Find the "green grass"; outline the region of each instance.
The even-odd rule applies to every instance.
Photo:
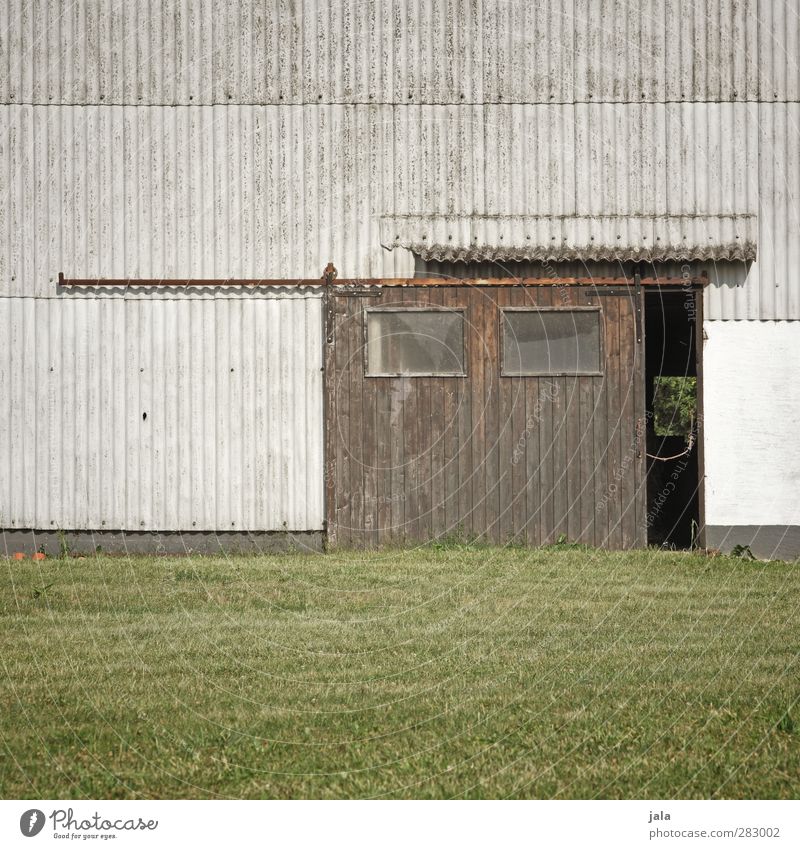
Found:
[[[624,554],[561,547],[542,551],[443,545],[412,551],[247,558],[105,558],[6,561],[0,593],[0,738],[0,796],[9,797],[684,797],[797,797],[800,789],[799,565],[653,551]]]

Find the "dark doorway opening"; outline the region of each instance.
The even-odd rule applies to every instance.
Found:
[[[700,437],[702,388],[698,377],[697,334],[702,333],[701,294],[688,286],[680,289],[648,291],[645,295],[645,324],[646,338],[645,397],[647,421],[647,535],[649,545],[686,549],[697,545],[700,527]]]

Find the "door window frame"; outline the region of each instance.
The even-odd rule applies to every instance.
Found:
[[[451,308],[438,305],[423,305],[419,306],[399,306],[371,307],[363,309],[363,324],[362,328],[363,348],[363,371],[365,378],[451,378],[462,379],[468,377],[467,362],[467,335],[466,308],[459,307]],[[368,327],[369,313],[412,313],[414,312],[439,312],[449,314],[457,314],[461,317],[462,355],[462,372],[369,372],[369,342]]]

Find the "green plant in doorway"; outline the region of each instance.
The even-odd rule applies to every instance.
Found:
[[[694,431],[697,415],[697,386],[695,377],[658,376],[654,379],[653,408],[655,433],[659,436],[681,436],[688,444]]]

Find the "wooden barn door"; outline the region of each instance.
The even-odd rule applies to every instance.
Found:
[[[643,348],[633,287],[462,285],[358,287],[330,286],[326,333],[326,495],[329,544],[357,548],[425,541],[444,537],[542,545],[564,540],[612,548],[630,548],[646,545]],[[546,328],[547,344],[542,347],[541,328]],[[570,373],[558,372],[566,361]]]

